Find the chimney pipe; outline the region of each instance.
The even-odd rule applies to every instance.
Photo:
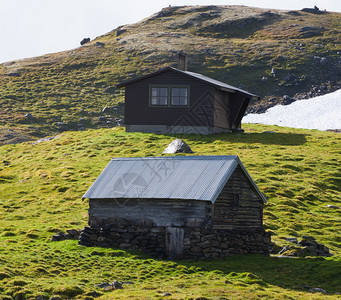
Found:
[[[187,55],[181,52],[179,52],[178,61],[178,69],[183,71],[187,71]]]

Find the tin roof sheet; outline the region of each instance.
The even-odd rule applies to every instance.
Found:
[[[96,180],[82,198],[99,199],[126,198],[143,198],[176,199],[201,200],[214,202],[237,166],[240,165],[261,198],[266,202],[264,197],[242,164],[237,156],[177,156],[173,157],[126,158],[116,158],[112,159]]]

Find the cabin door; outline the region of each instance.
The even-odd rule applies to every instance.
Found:
[[[177,259],[182,257],[183,251],[183,250],[184,228],[174,227],[167,227],[166,230],[166,251],[168,259]]]
[[[228,100],[228,96],[221,92],[217,92],[215,93],[214,104],[214,125],[215,127],[224,128],[229,128],[229,123],[228,116],[229,118]]]

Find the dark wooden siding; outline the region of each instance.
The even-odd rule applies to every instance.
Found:
[[[230,112],[228,106],[228,95],[227,93],[222,91],[217,90],[215,91],[214,110],[214,126],[216,127],[229,129],[230,128],[229,121],[228,117]]]
[[[215,229],[262,229],[262,216],[263,204],[260,198],[257,194],[240,167],[238,166],[221,192],[214,204],[213,213],[213,225]]]
[[[214,87],[199,80],[171,70],[147,78],[125,86],[125,124],[130,125],[178,125],[201,126],[213,126],[213,109]],[[150,85],[182,85],[190,87],[190,92],[189,107],[149,107],[149,89]]]
[[[108,219],[113,219],[117,218],[129,220],[133,220],[135,222],[146,220],[152,221],[157,226],[173,226],[180,227],[184,226],[195,227],[203,225],[207,220],[207,212],[209,212],[211,203],[206,201],[198,201],[166,199],[108,199],[98,200],[90,199],[89,208],[89,224],[102,223],[103,220]]]

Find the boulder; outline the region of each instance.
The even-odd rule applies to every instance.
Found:
[[[183,140],[179,139],[174,139],[163,152],[165,154],[186,153],[194,153],[188,145]]]
[[[89,42],[90,42],[90,38],[83,38],[83,39],[80,43],[80,45],[83,45]]]

